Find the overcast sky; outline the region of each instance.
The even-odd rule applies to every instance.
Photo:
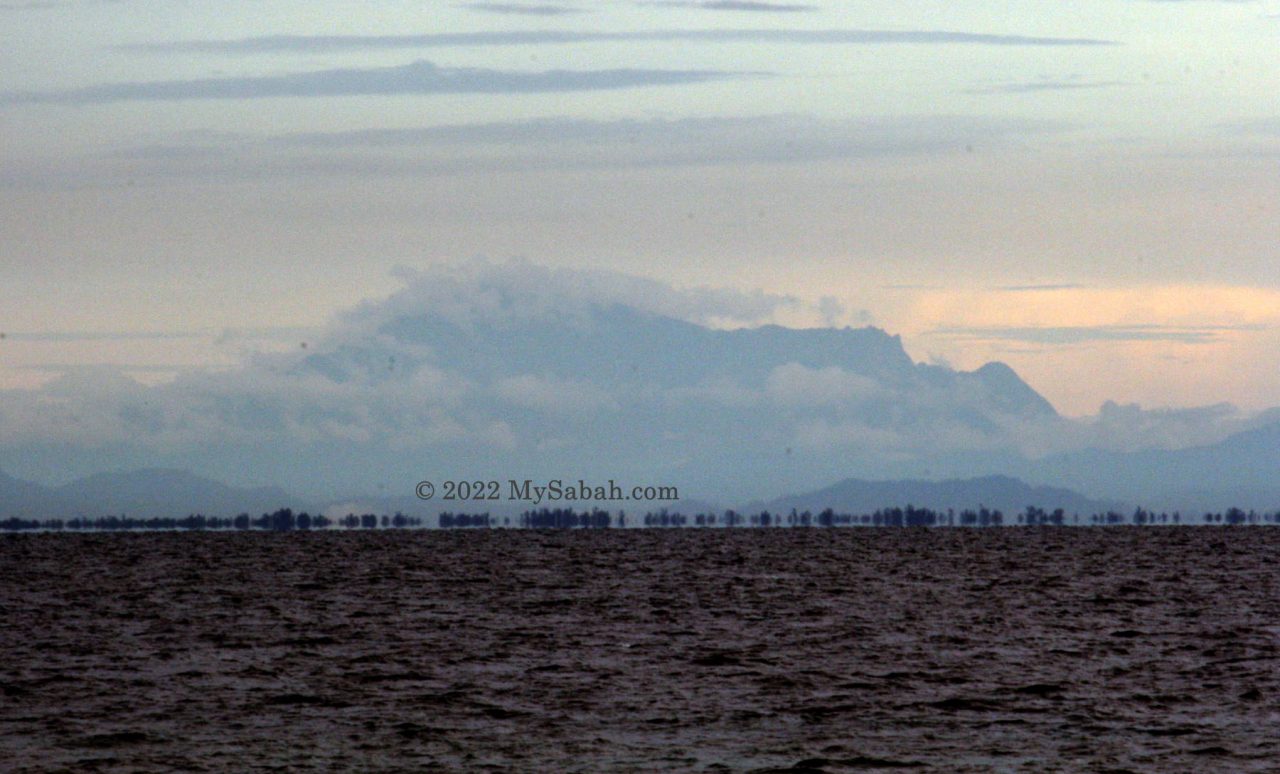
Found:
[[[1084,0],[1077,2],[563,2],[463,3],[126,0],[0,2],[0,388],[35,387],[76,366],[116,363],[143,380],[165,380],[184,367],[229,367],[247,350],[292,346],[336,312],[399,288],[395,266],[426,269],[476,256],[521,257],[549,267],[605,268],[671,283],[786,294],[810,301],[775,318],[789,324],[878,325],[902,336],[911,356],[967,368],[1002,359],[1066,414],[1091,414],[1107,399],[1153,407],[1231,402],[1252,410],[1280,401],[1280,1]]]

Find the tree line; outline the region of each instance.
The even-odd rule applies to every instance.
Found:
[[[296,513],[291,508],[283,508],[255,516],[244,513],[231,517],[208,516],[201,514],[191,514],[184,517],[161,517],[139,518],[117,515],[40,520],[12,518],[0,521],[0,530],[9,531],[37,530],[56,531],[135,531],[139,530],[244,531],[254,530],[283,532],[287,531],[337,528],[348,529],[405,528],[424,526],[421,518],[397,513],[393,515],[353,514],[333,518],[320,514],[313,515],[304,511]]]
[[[876,527],[954,527],[1223,524],[1280,524],[1280,511],[1263,513],[1235,508],[1185,518],[1180,512],[1154,512],[1139,507],[1131,513],[1109,512],[1084,515],[1030,506],[1008,518],[1000,509],[980,508],[943,511],[906,505],[862,514],[839,513],[829,507],[817,513],[793,509],[785,514],[766,511],[744,515],[733,510],[689,515],[665,510],[645,513],[634,525],[654,528],[825,527],[861,526]],[[135,518],[122,515],[41,520],[13,518],[0,520],[0,531],[137,531],[141,530],[196,531],[286,531],[420,528],[426,526],[422,518],[397,512],[393,515],[353,514],[331,517],[283,508],[251,517],[247,512],[230,518],[192,514],[180,518],[168,517]],[[435,527],[446,529],[516,527],[532,529],[581,529],[622,528],[629,526],[627,514],[597,509],[578,511],[568,508],[546,508],[525,511],[516,518],[479,514],[444,512],[437,515]]]

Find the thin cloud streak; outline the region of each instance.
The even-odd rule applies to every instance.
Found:
[[[1005,292],[1034,292],[1084,289],[1090,286],[1078,283],[1061,283],[1059,284],[1040,284],[996,286],[994,290]]]
[[[338,177],[425,179],[498,173],[523,174],[546,171],[691,169],[726,166],[811,164],[844,160],[958,156],[978,146],[985,151],[1014,147],[1073,128],[1070,124],[995,116],[921,115],[829,120],[796,114],[767,114],[741,117],[596,121],[566,118],[402,128],[373,128],[340,132],[306,132],[267,136],[229,134],[192,136],[186,145],[180,135],[167,142],[122,148],[91,156],[32,162],[0,172],[0,189],[37,189],[148,184],[210,184],[250,180]]]
[[[1172,326],[1146,324],[1142,325],[1112,325],[1057,327],[951,327],[934,329],[930,334],[973,339],[1014,341],[1029,343],[1066,345],[1093,342],[1160,341],[1190,344],[1207,344],[1219,340],[1224,333],[1267,330],[1267,326],[1251,324],[1240,325]]]
[[[108,341],[151,340],[169,340],[201,338],[209,334],[190,331],[125,332],[115,331],[94,332],[90,331],[70,331],[66,332],[32,332],[28,333],[12,332],[6,334],[6,338],[13,341],[44,342]]]
[[[275,326],[250,328],[214,328],[198,330],[163,331],[54,331],[6,332],[2,338],[16,342],[52,342],[63,343],[83,341],[130,341],[204,339],[216,337],[221,341],[236,339],[288,339],[315,334],[320,329],[304,326]]]
[[[89,104],[128,101],[144,101],[395,95],[458,94],[464,93],[507,94],[609,90],[649,86],[689,84],[740,77],[759,77],[764,73],[737,73],[724,71],[620,69],[575,71],[559,70],[526,72],[472,68],[443,68],[422,59],[406,65],[380,68],[323,70],[274,76],[218,78],[167,81],[110,83],[59,91],[12,93],[3,96],[6,102],[22,104]]]
[[[438,125],[432,127],[360,130],[344,132],[287,134],[269,139],[270,144],[325,148],[477,145],[494,144],[562,147],[571,144],[624,144],[633,151],[629,158],[641,159],[645,148],[655,149],[659,159],[682,155],[681,149],[696,147],[713,157],[742,158],[745,146],[755,158],[796,159],[876,155],[946,148],[961,149],[982,137],[988,144],[1014,134],[1035,134],[1062,130],[1067,127],[1056,122],[996,117],[937,115],[874,117],[854,120],[830,120],[789,114],[738,117],[599,121],[578,119],[537,119],[528,121]]]
[[[817,10],[817,6],[790,3],[755,2],[748,0],[707,0],[700,2],[692,1],[670,0],[640,3],[646,6],[688,8],[700,10],[742,12],[787,13],[809,12]]]
[[[502,31],[392,35],[281,35],[222,40],[190,40],[123,45],[118,49],[146,53],[262,54],[287,52],[317,53],[382,49],[411,49],[453,47],[548,45],[607,42],[748,42],[845,45],[910,44],[1016,46],[1119,46],[1117,41],[1101,39],[1010,35],[937,30],[894,30],[850,29],[846,30],[700,29],[696,30],[654,30],[630,32],[563,31]]]
[[[91,158],[67,160],[0,177],[0,187],[27,187],[35,180],[58,180],[68,184],[120,181],[120,159],[127,161],[129,181],[203,181],[350,175],[366,177],[426,177],[548,170],[663,169],[762,164],[801,164],[847,159],[874,159],[963,154],[971,145],[997,149],[1017,140],[1048,135],[1071,127],[1060,123],[993,116],[920,115],[832,121],[791,113],[738,117],[598,121],[563,118],[422,127],[291,134],[262,137],[236,135],[196,137],[194,145],[144,145]]]
[[[551,5],[530,5],[506,3],[475,2],[477,3],[467,3],[462,6],[470,10],[503,15],[529,16],[542,17],[568,15],[582,13],[581,9],[567,6]]]
[[[1063,91],[1101,89],[1127,85],[1121,81],[1095,81],[1091,82],[1075,81],[1032,81],[1034,82],[1012,83],[986,87],[968,89],[963,93],[978,95],[1003,94],[1021,94]]]

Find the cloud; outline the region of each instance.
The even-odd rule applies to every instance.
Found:
[[[192,331],[45,331],[41,332],[6,332],[5,337],[14,341],[51,342],[147,340],[190,339],[207,337],[208,332]]]
[[[873,379],[846,371],[838,367],[809,368],[796,362],[775,367],[766,378],[765,392],[772,399],[783,405],[796,406],[816,406],[855,403],[884,394],[881,386]]]
[[[473,149],[464,162],[469,169],[484,162],[483,150],[491,147],[506,169],[528,166],[589,167],[683,166],[705,164],[784,163],[955,152],[977,145],[988,148],[1010,138],[1058,131],[1065,127],[1060,123],[1024,119],[938,115],[878,117],[859,119],[822,119],[797,115],[765,115],[749,117],[599,121],[555,118],[516,122],[436,126],[408,129],[373,129],[328,133],[300,133],[268,139],[270,145],[330,150],[401,149],[439,150],[441,165],[455,164],[459,145]]]
[[[255,76],[164,81],[111,83],[58,91],[7,93],[4,100],[14,103],[90,104],[140,100],[250,99],[280,97],[324,97],[374,95],[413,95],[474,93],[497,94],[610,90],[648,86],[688,84],[760,74],[702,70],[649,70],[641,69],[516,71],[475,68],[443,68],[424,60],[405,65],[379,68],[322,70],[274,76]]]
[[[617,405],[613,398],[605,391],[585,381],[560,379],[554,377],[529,374],[522,374],[511,377],[505,377],[496,381],[493,389],[500,398],[521,407],[568,416],[589,416],[600,410],[615,410]]]
[[[567,310],[571,314],[588,301],[595,305],[625,304],[648,312],[700,324],[719,323],[733,325],[758,324],[771,319],[779,311],[801,305],[799,299],[786,295],[703,286],[679,289],[661,281],[603,269],[556,269],[518,260],[496,263],[482,259],[428,270],[401,267],[395,274],[406,284],[402,289],[375,304],[362,304],[339,317],[343,325],[356,325],[362,336],[393,319],[428,309],[460,325],[540,316],[551,310]],[[519,304],[512,304],[513,293],[519,296]]]
[[[1233,433],[1248,429],[1252,426],[1251,418],[1229,403],[1181,409],[1144,409],[1136,403],[1120,404],[1107,400],[1100,408],[1097,415],[1084,423],[1090,438],[1090,444],[1098,447],[1128,451],[1146,448],[1159,448],[1172,449],[1215,443]]]
[[[336,175],[366,178],[431,177],[568,170],[693,168],[725,165],[798,164],[855,159],[919,157],[966,153],[969,148],[999,149],[1068,128],[1063,123],[1019,118],[937,115],[877,117],[858,119],[823,119],[800,115],[767,115],[728,118],[662,119],[599,121],[560,118],[388,129],[373,128],[341,132],[308,132],[265,137],[249,135],[176,135],[171,139],[81,158],[33,160],[0,172],[0,187],[109,185],[200,181],[205,182],[301,178]]]
[[[558,45],[605,42],[687,42],[720,43],[755,42],[787,44],[842,45],[968,45],[1054,47],[1075,46],[1091,47],[1119,45],[1116,41],[1101,39],[1016,35],[937,30],[819,29],[811,30],[765,29],[693,29],[618,32],[561,30],[468,32],[389,35],[279,35],[220,40],[186,40],[124,45],[118,48],[141,53],[171,53],[175,52],[244,55],[288,52],[301,53],[330,53],[346,51],[491,46]]]
[[[268,326],[264,327],[238,327],[182,330],[152,331],[14,331],[0,333],[0,338],[13,341],[42,342],[119,341],[173,340],[206,339],[214,336],[220,342],[247,339],[299,340],[315,333],[315,328],[300,326]]]
[[[1015,341],[1031,343],[1065,345],[1089,342],[1150,341],[1176,342],[1187,344],[1203,344],[1215,342],[1226,332],[1266,330],[1265,326],[1249,324],[1241,325],[1176,326],[1153,324],[1127,325],[1015,327],[992,326],[982,327],[939,327],[930,332],[942,335],[978,339]]]
[[[934,322],[933,332],[958,336],[1024,338],[1037,342],[1090,339],[1128,340],[1200,340],[1221,334],[1275,329],[1280,323],[1280,291],[1268,287],[1203,285],[1199,284],[1120,287],[1088,286],[1056,288],[1045,285],[1009,286],[993,290],[953,288],[922,292],[915,297],[911,317]]]
[[[701,2],[693,1],[667,0],[641,3],[648,6],[693,8],[701,10],[751,12],[782,13],[788,13],[809,12],[817,10],[817,6],[791,3],[754,2],[746,0],[706,0]]]
[[[823,296],[818,300],[817,309],[825,327],[836,327],[839,321],[845,317],[847,313],[845,305],[837,298],[833,296]],[[865,310],[859,310],[858,315],[860,322],[870,323],[870,314]]]
[[[1064,128],[1059,122],[977,116],[929,115],[873,117],[857,119],[821,119],[800,115],[775,114],[744,117],[599,121],[595,120],[550,118],[518,122],[449,125],[404,129],[371,129],[343,132],[290,134],[270,139],[273,144],[327,148],[486,145],[510,147],[613,145],[666,148],[668,157],[684,152],[670,149],[696,145],[736,147],[748,143],[759,146],[751,156],[818,158],[853,155],[862,156],[946,146],[962,149],[969,143],[1017,134],[1043,133]],[[730,150],[724,154],[736,161],[739,152]]]
[[[963,93],[972,94],[1021,94],[1060,91],[1085,90],[1101,89],[1127,85],[1121,81],[1088,81],[1066,80],[1058,81],[1046,80],[1028,82],[1012,83],[968,89]]]
[[[502,15],[533,16],[543,17],[567,15],[581,13],[581,9],[568,6],[545,4],[534,5],[524,4],[481,2],[467,3],[462,6],[471,10]]]
[[[1058,284],[1039,284],[998,286],[992,289],[999,291],[1006,292],[1040,292],[1066,290],[1076,290],[1088,287],[1086,285],[1074,283],[1062,283]]]

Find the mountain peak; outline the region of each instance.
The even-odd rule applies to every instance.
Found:
[[[973,378],[988,390],[989,396],[996,406],[1006,413],[1024,416],[1057,416],[1057,412],[1047,400],[1032,388],[1008,365],[999,361],[992,361],[965,375]]]

